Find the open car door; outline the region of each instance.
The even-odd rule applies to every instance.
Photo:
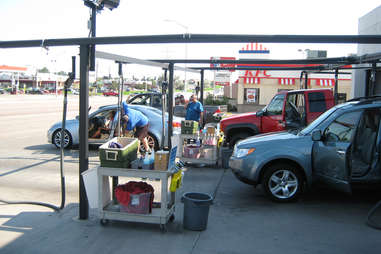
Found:
[[[355,111],[353,112],[348,112],[340,115],[324,129],[319,139],[314,137],[313,138],[315,141],[312,150],[312,162],[315,176],[320,180],[326,183],[333,188],[347,193],[351,193],[351,151],[354,134],[356,130],[357,124],[361,115],[362,111]]]

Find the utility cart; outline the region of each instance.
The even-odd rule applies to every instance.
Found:
[[[179,172],[171,171],[150,170],[138,169],[115,168],[105,167],[99,167],[97,168],[98,180],[98,198],[99,196],[98,206],[100,222],[103,225],[107,224],[109,220],[115,220],[133,222],[151,223],[160,225],[160,229],[164,232],[167,230],[166,225],[168,221],[172,222],[174,220],[175,204],[175,192],[170,191],[170,181],[174,175]],[[132,213],[121,211],[121,206],[112,200],[112,196],[109,190],[110,186],[110,182],[109,181],[110,177],[120,177],[118,176],[124,177],[146,179],[146,178],[151,179],[160,180],[160,204],[154,203],[151,213],[144,214]],[[155,195],[159,195],[156,191]]]
[[[198,133],[194,134],[179,134],[180,159],[184,162],[189,163],[193,163],[206,164],[216,166],[218,165],[218,140],[219,136],[215,134],[212,135],[203,133]],[[200,140],[199,147],[192,147],[187,146],[187,140]]]

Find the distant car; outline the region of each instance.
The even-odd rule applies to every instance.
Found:
[[[160,144],[162,139],[162,116],[160,111],[151,107],[136,105],[129,105],[131,109],[135,109],[143,113],[149,119],[148,142],[151,148],[158,150]],[[69,148],[70,146],[79,144],[79,116],[75,119],[66,121],[66,129],[64,139],[64,148]],[[111,111],[117,111],[117,105],[109,105],[107,106],[103,106],[89,115],[89,123],[100,122],[104,125],[107,117]],[[57,121],[47,132],[48,142],[53,144],[58,148],[60,147],[61,139],[61,131],[62,123]],[[102,144],[114,137],[114,132],[117,125],[117,119],[115,119],[112,125],[112,128],[110,132],[100,138],[89,138],[89,144]],[[174,117],[173,122],[173,134],[180,134],[181,122],[182,118]],[[167,123],[168,119],[167,113],[165,119],[165,131],[168,127]],[[167,142],[166,138],[164,142]]]
[[[379,149],[381,145],[380,135],[381,131],[381,100],[376,98],[364,98],[337,105],[325,112],[309,125],[300,131],[295,131],[262,134],[245,139],[235,145],[232,157],[230,158],[229,165],[236,177],[243,182],[254,185],[261,184],[266,194],[273,200],[283,202],[295,200],[302,193],[305,186],[311,186],[313,182],[323,182],[335,189],[350,193],[353,185],[376,186],[381,184],[380,155]]]
[[[33,89],[27,90],[28,95],[29,94],[43,94],[45,93],[41,90],[37,88],[31,88]]]
[[[5,90],[1,88],[0,89],[0,94],[4,94],[5,92]]]
[[[102,95],[107,96],[118,96],[118,93],[114,91],[106,91],[102,93],[104,94]]]

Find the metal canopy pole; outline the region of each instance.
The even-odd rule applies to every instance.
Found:
[[[119,86],[118,89],[118,124],[117,126],[118,132],[117,136],[121,136],[121,130],[120,126],[121,116],[121,104],[123,100],[123,80],[122,63],[120,62],[118,62],[118,72],[120,80]]]
[[[304,89],[308,89],[308,72],[305,72],[305,80]]]
[[[376,62],[374,62],[372,63],[371,78],[371,82],[369,94],[371,96],[375,95],[374,94],[374,92],[376,84],[376,70],[377,66]]]
[[[336,67],[335,72],[335,81],[334,90],[334,94],[335,106],[338,102],[338,70]]]
[[[129,36],[100,37],[90,38],[72,38],[50,39],[29,40],[17,41],[0,41],[0,48],[34,47],[49,46],[60,46],[83,45],[96,44],[100,45],[113,44],[151,44],[174,43],[245,43],[255,41],[261,43],[322,43],[369,44],[381,44],[381,35],[377,34],[371,35],[258,35],[236,34],[187,34],[184,38],[184,34],[175,34],[171,35],[151,35]]]
[[[204,104],[204,71],[202,68],[201,72],[201,76],[200,78],[201,80],[200,84],[201,82],[200,87],[201,85],[200,89],[201,88],[200,90],[201,92],[200,96],[200,100],[201,104]]]
[[[304,88],[303,87],[303,83],[302,85],[303,78],[305,71],[302,71],[300,74],[300,79],[299,77],[300,85],[300,89]]]
[[[173,125],[172,127],[173,121],[173,109],[174,83],[173,85],[174,77],[174,64],[172,63],[170,63],[168,67],[169,73],[168,95],[168,146],[170,150],[172,148],[171,139],[173,131]]]
[[[92,12],[91,17],[91,37],[95,38],[96,36],[96,17],[97,7],[94,5],[92,5],[91,8]],[[92,71],[96,70],[95,69],[95,44],[92,44],[90,47],[91,50],[90,55],[90,65],[89,69]]]
[[[164,69],[164,76],[162,86],[162,131],[161,146],[160,146],[162,150],[164,150],[165,132],[165,118],[166,106],[167,82],[167,69]]]
[[[89,155],[88,150],[88,115],[89,99],[88,101],[89,93],[89,55],[90,51],[89,49],[89,45],[80,45],[80,94],[79,117],[80,115],[79,124],[79,219],[88,219],[89,213],[88,201],[83,180],[82,173],[88,170],[88,159]]]

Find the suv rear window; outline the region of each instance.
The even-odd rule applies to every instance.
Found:
[[[308,94],[309,110],[311,112],[325,112],[327,109],[326,105],[325,96],[323,92],[314,92]]]

